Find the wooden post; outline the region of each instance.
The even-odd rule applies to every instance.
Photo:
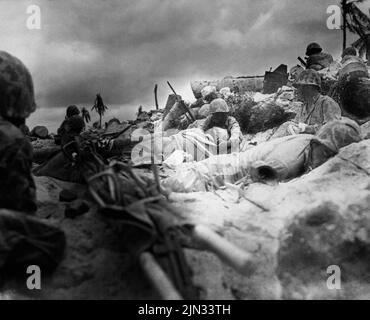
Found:
[[[155,100],[156,110],[157,110],[159,109],[158,100],[157,94],[158,86],[156,83],[154,89]]]
[[[342,26],[343,32],[343,50],[341,51],[344,51],[346,47],[346,43],[347,37],[346,33],[347,25],[346,17],[347,13],[347,0],[342,0],[341,4],[342,6],[342,18],[343,22]]]

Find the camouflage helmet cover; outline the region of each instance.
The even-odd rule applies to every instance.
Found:
[[[344,117],[340,120],[331,121],[326,124],[317,132],[316,136],[316,140],[323,144],[335,153],[339,152],[339,149],[348,145],[352,143],[358,142],[362,140],[361,129],[358,124],[354,121],[348,118]]]
[[[230,111],[228,106],[225,100],[221,99],[222,98],[218,98],[214,100],[210,103],[210,113],[213,114],[218,112],[227,113]]]
[[[34,98],[34,90],[32,78],[28,70],[20,60],[6,52],[0,50],[0,115],[6,118],[17,118],[26,119],[36,108],[36,104]]]
[[[311,69],[309,69],[302,71],[299,75],[297,80],[294,84],[295,87],[303,85],[313,85],[318,87],[321,88],[321,78],[320,74],[316,71]]]

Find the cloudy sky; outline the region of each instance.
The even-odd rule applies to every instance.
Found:
[[[193,99],[189,84],[191,80],[221,78],[228,75],[255,75],[283,63],[293,66],[297,63],[296,57],[304,55],[306,45],[313,41],[321,43],[325,50],[338,57],[341,50],[341,31],[329,30],[325,24],[329,15],[325,12],[330,4],[336,4],[339,0],[143,0],[15,0],[0,0],[0,36],[1,48],[19,57],[30,69],[34,79],[38,106],[50,108],[72,104],[91,106],[96,93],[100,92],[108,106],[136,107],[140,104],[147,108],[154,104],[153,89],[155,82],[159,85],[160,103],[164,104],[169,91],[165,80],[172,82],[177,91],[187,99]],[[28,5],[39,5],[41,12],[41,30],[29,30],[26,26]],[[366,0],[363,8],[368,11],[370,0]],[[349,41],[357,39],[351,35]]]

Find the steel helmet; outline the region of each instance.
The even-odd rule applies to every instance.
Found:
[[[317,88],[321,88],[321,78],[320,74],[316,71],[311,69],[309,69],[302,71],[299,75],[297,80],[294,84],[295,87],[302,85],[313,85],[319,87]]]
[[[199,109],[198,114],[198,116],[201,118],[206,118],[210,113],[210,104],[205,104]]]
[[[357,52],[355,48],[353,47],[349,47],[345,48],[342,54],[342,58],[347,55],[353,56],[357,56]]]
[[[307,46],[306,53],[307,56],[312,55],[312,54],[321,52],[322,50],[321,46],[317,43],[311,43]]]
[[[66,118],[69,118],[75,115],[79,115],[80,113],[80,111],[76,105],[71,105],[67,107],[66,114]]]
[[[210,114],[213,114],[219,112],[227,113],[229,112],[229,108],[225,100],[221,99],[222,98],[218,98],[214,100],[210,103]]]
[[[36,108],[36,104],[34,98],[34,90],[32,78],[28,70],[20,60],[6,52],[0,50],[0,114],[5,118],[17,118],[26,119]]]
[[[202,88],[201,93],[203,99],[207,97],[209,95],[213,93],[216,93],[217,91],[215,86],[204,86],[206,87]]]
[[[361,129],[359,125],[354,121],[348,118],[343,117],[341,120],[337,120],[331,121],[326,124],[317,132],[316,136],[316,140],[323,144],[335,153],[339,152],[339,149],[348,145],[352,143],[358,142],[362,140],[361,133]]]

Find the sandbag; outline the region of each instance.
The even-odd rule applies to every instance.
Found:
[[[0,209],[0,274],[8,273],[25,275],[28,266],[33,265],[39,266],[43,273],[52,272],[62,259],[66,243],[65,233],[52,225],[34,217],[28,216],[23,213],[4,209]]]

